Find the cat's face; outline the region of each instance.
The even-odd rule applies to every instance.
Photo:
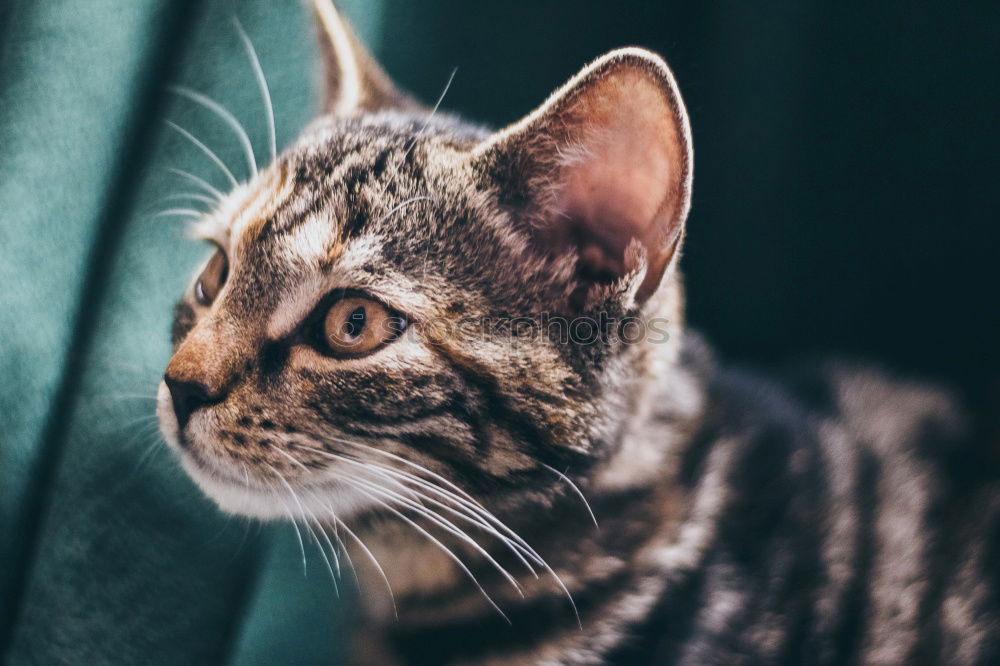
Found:
[[[329,9],[322,9],[320,31],[328,66],[327,110],[290,149],[251,182],[238,188],[198,224],[198,232],[217,246],[178,304],[174,333],[175,352],[160,388],[158,412],[162,430],[195,480],[227,511],[267,517],[298,511],[343,515],[386,499],[377,488],[400,486],[406,474],[430,475],[465,491],[512,503],[545,496],[535,479],[569,467],[581,472],[612,455],[645,347],[622,329],[627,318],[647,319],[675,262],[690,194],[690,145],[684,112],[668,71],[657,57],[637,50],[617,52],[592,65],[525,121],[496,135],[420,109],[387,81]]]

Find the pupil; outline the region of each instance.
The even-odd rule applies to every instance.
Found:
[[[366,324],[366,314],[364,306],[359,306],[350,314],[345,323],[344,330],[347,336],[353,338],[361,334]]]

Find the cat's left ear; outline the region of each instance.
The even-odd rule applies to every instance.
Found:
[[[693,157],[688,117],[672,74],[662,58],[644,49],[630,48],[610,52],[587,67],[556,92],[542,106],[521,121],[495,135],[475,150],[474,157],[499,187],[506,207],[530,224],[532,237],[543,253],[556,257],[575,251],[577,258],[576,276],[585,292],[593,285],[608,284],[635,271],[644,258],[646,270],[634,293],[640,304],[656,291],[667,268],[678,254],[691,199]]]
[[[335,9],[332,0],[311,0],[318,33],[321,56],[323,63],[324,111],[333,115],[344,116],[364,112],[373,112],[386,109],[415,110],[422,108],[419,103],[396,86],[362,45],[350,27]]]

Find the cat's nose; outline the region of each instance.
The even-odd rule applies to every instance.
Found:
[[[191,330],[175,352],[165,370],[164,381],[170,393],[179,428],[183,429],[197,410],[224,401],[237,381],[236,371],[242,367],[239,352],[241,339],[235,336],[232,329],[215,319],[210,318],[199,323]]]
[[[203,407],[219,402],[220,397],[211,395],[209,389],[202,383],[195,381],[186,381],[175,379],[168,374],[164,376],[164,381],[170,393],[179,430],[183,430],[193,413]]]

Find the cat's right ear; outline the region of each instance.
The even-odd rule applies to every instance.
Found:
[[[362,45],[348,24],[342,18],[335,8],[331,0],[310,0],[317,28],[323,68],[324,112],[339,116],[345,116],[365,112],[374,112],[387,109],[416,110],[421,108],[420,104],[396,86]]]

